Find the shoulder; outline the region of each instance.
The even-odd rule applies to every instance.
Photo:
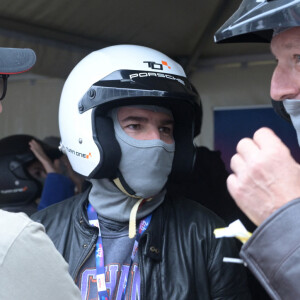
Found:
[[[72,215],[76,213],[77,209],[82,203],[86,198],[84,194],[80,194],[50,206],[46,208],[39,211],[31,216],[31,219],[40,223],[43,223],[46,227],[46,223],[50,223],[54,220],[58,220],[65,221],[70,218],[72,217]]]
[[[6,230],[5,227],[7,226],[4,226],[8,224],[11,226],[9,227],[18,228],[22,228],[32,221],[30,219],[26,214],[22,213],[18,213],[8,212],[1,209],[0,210],[0,232]]]
[[[233,257],[237,257],[237,251],[234,239],[216,239],[214,233],[214,229],[225,227],[224,221],[213,212],[196,202],[180,196],[179,197],[173,196],[171,197],[167,197],[164,205],[163,220],[165,236],[167,239],[174,236],[179,237],[182,241],[186,241],[182,247],[188,253],[193,250],[200,255],[200,248],[207,262],[208,266],[211,266],[217,263],[221,266],[223,264],[222,260],[224,256]],[[172,243],[172,237],[169,242]]]
[[[163,222],[166,232],[174,232],[178,235],[181,235],[185,233],[188,233],[190,237],[194,236],[200,243],[205,241],[210,243],[215,244],[216,240],[214,236],[213,231],[217,228],[221,228],[226,226],[224,221],[213,212],[196,202],[183,197],[173,197],[167,197],[164,203],[163,208]]]
[[[12,240],[22,232],[25,228],[33,226],[42,227],[41,225],[32,221],[26,214],[22,213],[14,213],[5,211],[0,209],[0,233],[1,237],[0,242],[2,244],[7,244],[8,240]]]
[[[68,265],[56,249],[53,243],[45,233],[42,225],[31,220],[24,214],[14,213],[10,213],[0,210],[0,231],[1,236],[0,243],[0,267],[1,287],[6,287],[6,289],[0,288],[0,299],[7,299],[81,299],[79,292],[68,272]],[[11,276],[6,276],[15,270],[21,279],[17,284],[18,288],[16,289],[16,283]],[[37,287],[34,291],[28,287],[31,285]],[[45,295],[45,290],[52,292]],[[4,229],[1,225],[5,225]]]
[[[66,244],[68,239],[72,239],[74,230],[78,229],[83,232],[86,230],[81,226],[81,221],[83,214],[83,207],[87,198],[82,193],[73,197],[43,209],[35,214],[31,216],[33,220],[43,224],[48,235],[56,246],[59,251],[62,252]]]
[[[199,203],[195,201],[182,196],[177,196],[171,195],[173,196],[167,196],[165,203],[166,209],[170,216],[174,216],[181,219],[190,221],[186,223],[194,222],[199,223],[203,226],[205,224],[210,224],[213,226],[223,226],[225,225],[223,220],[213,212]]]
[[[17,243],[22,240],[26,240],[28,245],[30,244],[32,236],[38,234],[40,232],[44,233],[44,227],[40,224],[32,221],[28,216],[23,213],[13,213],[0,210],[0,233],[1,237],[0,242],[0,246],[1,250],[0,255],[0,264],[2,264],[5,257],[11,248]]]

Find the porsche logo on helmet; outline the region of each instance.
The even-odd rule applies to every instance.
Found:
[[[134,78],[141,77],[139,78],[148,77],[156,77],[168,79],[172,80],[177,81],[183,85],[185,85],[185,82],[181,79],[176,76],[168,74],[161,73],[155,72],[137,72],[139,73],[135,73],[129,74],[129,78],[132,80]]]

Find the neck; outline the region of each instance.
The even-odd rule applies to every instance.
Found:
[[[138,199],[129,196],[120,191],[110,180],[106,179],[91,179],[92,186],[91,190],[89,194],[89,201],[95,209],[98,215],[111,220],[121,222],[129,222],[130,214],[131,210],[138,200]],[[153,212],[163,201],[165,196],[166,190],[164,190],[152,198],[152,200],[148,202],[144,202],[140,207],[137,213],[137,219],[143,218]]]

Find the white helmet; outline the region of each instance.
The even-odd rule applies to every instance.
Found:
[[[194,153],[193,138],[199,133],[201,124],[202,114],[199,97],[187,79],[182,67],[177,63],[162,53],[146,47],[130,45],[119,45],[106,48],[93,52],[80,61],[70,74],[66,81],[62,92],[59,109],[59,123],[61,139],[61,148],[67,155],[74,170],[79,173],[89,178],[114,178],[118,169],[121,153],[119,145],[115,138],[112,120],[105,114],[114,107],[136,104],[150,104],[163,106],[171,109],[175,120],[174,136],[176,143],[176,147],[172,172],[174,179],[184,176],[191,171],[194,160]]]

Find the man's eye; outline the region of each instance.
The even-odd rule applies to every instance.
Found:
[[[136,130],[140,128],[140,124],[130,124],[126,126],[128,129]]]
[[[171,128],[167,127],[162,127],[158,130],[160,130],[160,132],[170,135],[172,132]]]
[[[300,63],[300,54],[296,54],[295,56],[294,54],[294,60],[295,58],[296,63]]]

